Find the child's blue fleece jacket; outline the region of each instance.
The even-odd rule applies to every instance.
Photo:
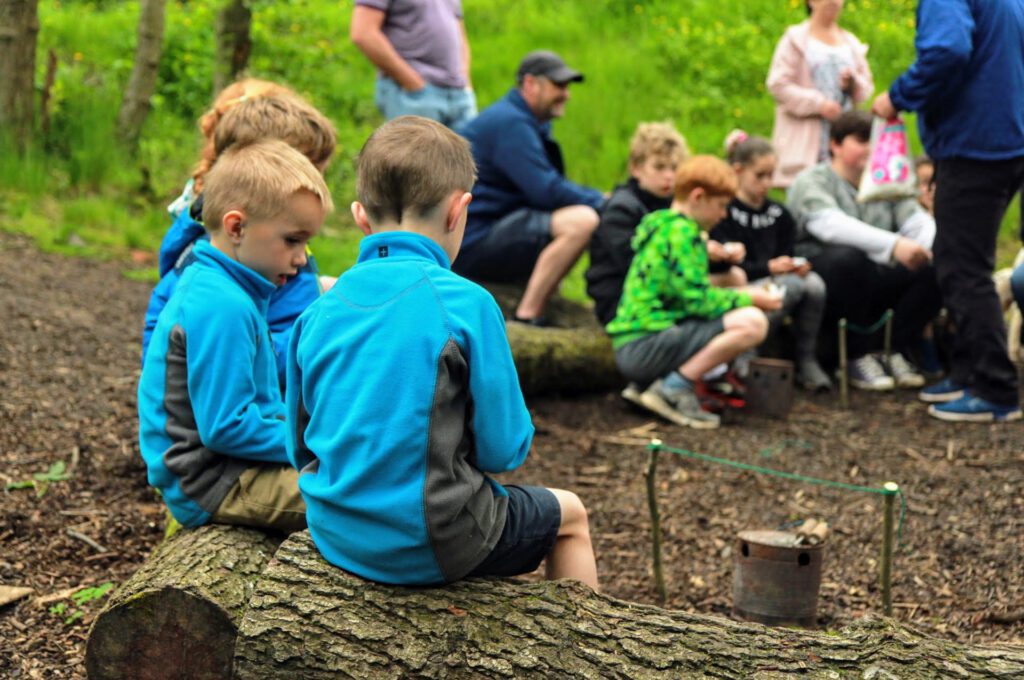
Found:
[[[143,367],[138,392],[141,452],[148,469],[148,482],[160,490],[175,519],[187,527],[205,524],[244,470],[257,462],[286,464],[284,408],[277,377],[273,345],[265,316],[275,286],[256,272],[221,253],[205,239],[194,244],[195,263],[184,272],[173,294],[161,313],[152,336],[149,355]]]
[[[184,270],[195,261],[192,249],[197,240],[208,240],[205,228],[186,208],[180,212],[162,242],[159,255],[159,271],[161,278],[152,292],[146,313],[143,334],[142,356],[144,364],[151,337],[160,313],[173,293]],[[277,368],[282,395],[284,390],[284,362],[293,323],[300,313],[320,296],[317,264],[312,254],[307,252],[307,263],[296,275],[274,291],[267,314],[267,318],[277,352]]]
[[[287,388],[288,456],[300,471],[299,486],[307,505],[307,522],[315,543],[327,561],[368,579],[395,584],[437,584],[459,580],[485,559],[501,535],[506,519],[507,491],[484,473],[512,470],[525,461],[534,431],[519,385],[500,309],[487,291],[451,272],[447,255],[433,240],[408,232],[384,232],[363,239],[357,264],[296,321],[289,350]]]

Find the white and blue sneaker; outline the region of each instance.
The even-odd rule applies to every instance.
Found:
[[[965,386],[959,384],[948,377],[939,382],[923,389],[918,394],[919,400],[929,403],[944,403],[956,400],[962,398],[965,393]]]
[[[894,379],[888,374],[880,361],[875,357],[869,354],[860,357],[850,362],[848,369],[849,382],[853,387],[864,390],[877,391],[890,391],[894,389],[896,384]]]
[[[1022,411],[1018,405],[1003,406],[974,395],[968,390],[964,390],[964,394],[960,398],[943,403],[929,406],[928,413],[937,419],[954,422],[1001,422],[1019,420],[1022,416]]]

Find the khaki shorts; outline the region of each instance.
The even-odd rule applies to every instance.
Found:
[[[298,487],[298,471],[287,465],[258,464],[245,470],[228,493],[212,517],[212,522],[278,530],[288,534],[306,528],[306,508]]]

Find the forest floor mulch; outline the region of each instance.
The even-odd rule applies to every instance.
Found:
[[[588,506],[602,589],[618,598],[652,604],[657,601],[651,570],[650,524],[644,475],[648,459],[646,443],[655,436],[671,447],[849,484],[876,487],[892,479],[906,492],[907,511],[893,573],[894,618],[933,635],[968,643],[1024,643],[1024,425],[952,425],[931,420],[909,392],[881,396],[854,393],[850,410],[840,410],[836,396],[799,397],[789,418],[781,421],[735,413],[719,431],[700,432],[677,428],[628,407],[616,394],[531,399],[537,433],[529,460],[519,471],[501,476],[503,482],[542,484],[575,490]],[[140,326],[150,286],[123,278],[120,265],[41,254],[25,238],[0,233],[0,603],[6,586],[32,589],[29,595],[0,606],[0,678],[81,678],[87,628],[102,605],[101,586],[126,580],[162,537],[163,508],[146,482],[137,442],[135,387],[138,379]],[[803,517],[822,517],[832,524],[826,547],[818,612],[820,625],[831,630],[882,609],[877,581],[882,503],[880,496],[797,482],[662,453],[658,481],[669,607],[729,616],[736,534],[745,529],[774,528]],[[98,599],[71,598],[86,588]]]

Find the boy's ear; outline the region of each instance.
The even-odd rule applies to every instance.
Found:
[[[221,222],[221,228],[231,241],[236,244],[240,242],[245,228],[245,215],[242,211],[236,210],[232,210],[225,213]]]
[[[704,187],[698,186],[691,190],[689,197],[689,202],[696,202],[702,199],[707,197],[707,192]]]
[[[446,231],[453,231],[457,228],[462,217],[467,210],[472,198],[472,194],[468,192],[463,192],[455,191],[451,196],[448,203],[448,208],[446,216]]]
[[[359,201],[353,201],[351,205],[351,211],[355,222],[365,235],[371,235],[372,231],[372,227],[370,223],[364,206]]]

